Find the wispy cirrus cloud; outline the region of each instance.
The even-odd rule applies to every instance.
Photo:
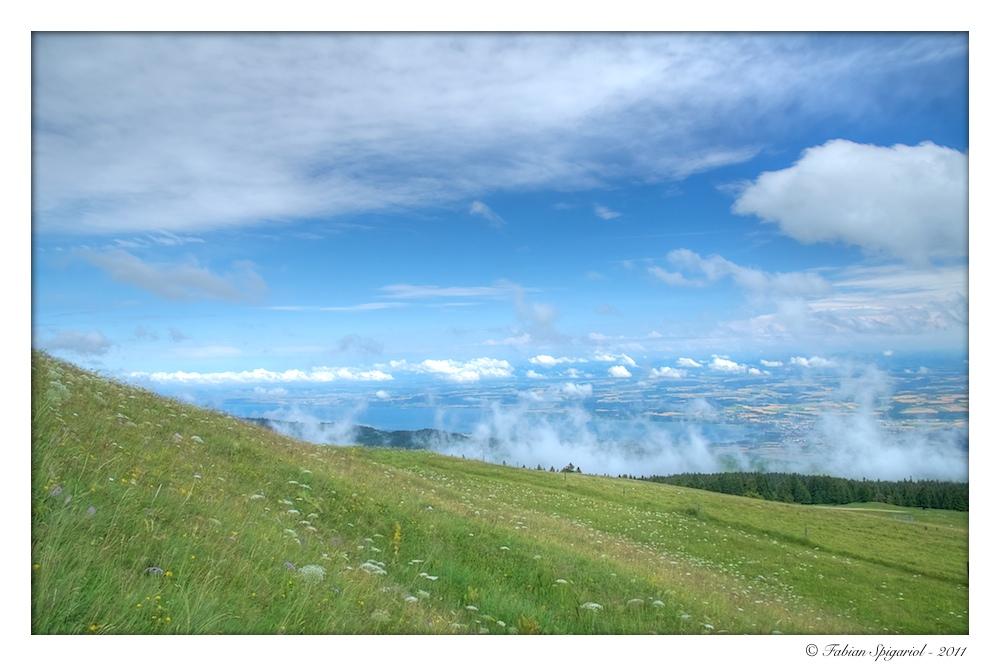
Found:
[[[505,220],[485,203],[477,200],[472,203],[469,209],[469,214],[485,219],[489,224],[495,228],[502,228],[506,224]]]
[[[699,280],[685,277],[682,273],[675,271],[669,271],[659,266],[651,266],[647,268],[648,273],[658,280],[670,286],[681,286],[685,287],[692,286],[703,286],[705,283]]]
[[[939,339],[964,339],[968,324],[968,273],[965,264],[933,265],[893,264],[851,266],[827,272],[828,291],[810,296],[776,298],[749,317],[721,323],[720,332],[771,341],[797,341],[815,346],[820,343],[827,344],[833,335],[844,341],[846,336],[935,336]]]
[[[103,233],[189,232],[300,219],[481,201],[493,192],[590,188],[626,180],[667,181],[752,158],[770,133],[779,134],[794,117],[864,113],[880,80],[922,64],[967,56],[963,35],[914,35],[888,45],[876,36],[819,40],[807,36],[647,35],[478,35],[45,33],[34,38],[34,221],[38,232]],[[163,89],[170,90],[170,104],[163,104]]]
[[[621,213],[603,205],[595,204],[593,209],[596,216],[602,220],[609,221],[621,217]]]
[[[201,238],[196,236],[175,234],[167,231],[159,231],[157,232],[136,237],[118,238],[112,241],[112,246],[126,249],[147,248],[159,246],[163,246],[168,247],[189,244],[200,244],[206,242]]]
[[[375,311],[407,307],[408,303],[385,301],[376,301],[350,305],[329,306],[307,305],[280,305],[266,306],[266,309],[275,311],[298,312],[356,312]]]
[[[77,256],[106,273],[111,279],[143,290],[169,300],[187,301],[200,300],[219,300],[235,302],[252,302],[260,299],[267,290],[266,284],[252,263],[244,261],[235,262],[228,273],[217,273],[200,264],[194,258],[179,262],[157,261],[147,261],[123,249],[110,249],[104,250],[82,249],[77,251]]]
[[[243,353],[240,348],[230,345],[202,345],[200,346],[194,346],[180,347],[174,350],[175,355],[188,358],[212,360],[239,356]]]
[[[390,298],[411,300],[449,298],[508,298],[520,292],[531,290],[509,282],[500,281],[492,285],[468,286],[450,286],[403,284],[391,284],[380,287],[379,291]]]
[[[682,272],[668,272],[654,265],[649,270],[656,278],[673,286],[701,287],[725,279],[731,279],[734,284],[755,297],[770,298],[821,294],[830,290],[829,282],[817,273],[809,271],[787,272],[770,272],[738,264],[718,255],[703,256],[688,249],[680,248],[667,253],[667,262]]]
[[[40,346],[51,351],[65,351],[81,356],[102,356],[110,350],[113,344],[102,332],[95,331],[62,330],[40,342]]]

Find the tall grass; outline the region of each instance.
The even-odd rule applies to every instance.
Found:
[[[579,633],[967,633],[967,528],[950,521],[901,521],[873,511],[840,511],[782,504],[633,481],[516,469],[413,451],[314,446],[291,440],[231,418],[107,381],[37,353],[33,355],[32,472],[32,622],[35,633]]]

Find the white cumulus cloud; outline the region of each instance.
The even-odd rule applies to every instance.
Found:
[[[484,357],[463,362],[447,359],[427,359],[418,364],[413,369],[419,372],[424,372],[441,376],[456,382],[475,382],[485,378],[504,378],[512,376],[513,368],[509,361]]]
[[[616,365],[608,369],[608,375],[615,378],[628,378],[632,376],[632,374],[625,366],[621,365]]]
[[[618,362],[629,367],[637,367],[636,361],[631,357],[625,353],[615,354],[604,352],[600,352],[594,355],[593,360],[601,362]]]
[[[713,370],[729,373],[741,373],[746,372],[747,366],[744,365],[722,356],[717,355],[713,355],[712,361],[709,363],[708,367]]]
[[[561,391],[564,396],[568,398],[574,398],[579,399],[591,397],[593,393],[593,388],[591,384],[579,384],[570,382],[566,382],[561,387]]]
[[[808,357],[797,356],[790,358],[789,363],[798,367],[811,368],[828,368],[833,367],[837,364],[829,359],[817,356]]]
[[[667,366],[652,369],[649,376],[652,378],[662,378],[679,379],[687,376],[687,371],[682,369],[677,369]]]
[[[677,365],[681,367],[688,368],[698,368],[702,367],[702,364],[695,360],[691,358],[686,357],[682,357],[677,360]]]
[[[129,376],[136,379],[143,379],[158,383],[224,384],[231,383],[325,383],[337,381],[388,381],[393,379],[392,375],[380,370],[361,370],[352,368],[319,366],[308,370],[293,369],[282,371],[273,371],[260,368],[246,371],[192,372],[183,371],[165,372],[132,372]]]
[[[960,151],[926,141],[915,146],[903,145],[879,146],[838,139],[806,150],[795,164],[783,170],[762,173],[740,193],[733,205],[734,213],[755,216],[778,225],[783,233],[803,243],[843,242],[874,251],[885,252],[910,261],[924,261],[933,257],[959,257],[967,254],[967,234],[968,156]]]
[[[550,367],[561,364],[567,364],[586,361],[583,359],[568,357],[556,357],[546,354],[542,354],[531,357],[529,360],[530,364],[539,365],[545,367]]]

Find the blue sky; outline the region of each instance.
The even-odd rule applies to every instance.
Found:
[[[772,371],[762,361],[931,352],[965,358],[967,334],[967,42],[964,35],[315,35],[285,36],[40,34],[34,38],[33,344],[87,366],[154,382],[201,384],[215,380],[274,383],[297,377],[320,383],[389,382],[412,375],[463,383],[554,372],[573,363],[545,363],[547,358],[603,363],[610,379],[639,380],[662,366],[686,372],[679,358],[732,360],[725,372]]]

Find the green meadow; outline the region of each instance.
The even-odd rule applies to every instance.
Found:
[[[968,514],[874,505],[834,507],[792,505],[639,481],[511,468],[417,451],[308,445],[243,422],[98,377],[38,353],[32,355],[32,626],[34,633],[386,633],[577,634],[968,633]]]

